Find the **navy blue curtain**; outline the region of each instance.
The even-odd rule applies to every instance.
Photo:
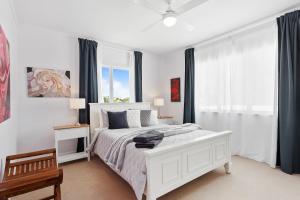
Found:
[[[277,19],[278,31],[278,65],[279,67],[278,92],[278,133],[277,165],[281,168],[283,172],[290,174],[295,173],[300,173],[300,61],[300,11],[289,13],[282,16]]]
[[[195,123],[195,108],[194,104],[195,76],[195,69],[194,52],[194,48],[190,48],[185,50],[185,81],[184,100],[184,110],[183,123]]]
[[[98,93],[97,70],[97,42],[85,39],[78,38],[79,44],[79,98],[85,98],[86,102],[86,109],[81,109],[79,112],[79,123],[85,124],[89,124],[90,120],[89,103],[98,103]],[[81,152],[84,151],[84,142],[83,138],[79,138],[77,146],[77,152]]]
[[[135,98],[136,102],[141,102],[143,101],[142,96],[142,54],[143,56],[142,52],[136,51],[134,51],[135,65]]]

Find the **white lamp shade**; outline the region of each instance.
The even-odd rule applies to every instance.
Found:
[[[162,98],[155,98],[154,101],[154,105],[157,106],[164,106],[164,99]]]
[[[85,109],[86,105],[85,104],[85,99],[83,98],[71,98],[70,101],[70,108],[73,109]]]

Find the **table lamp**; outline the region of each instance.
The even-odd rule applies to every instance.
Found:
[[[75,125],[78,126],[80,126],[79,119],[79,109],[84,109],[86,108],[85,99],[86,98],[71,98],[70,101],[70,109],[74,109],[77,110],[78,119]]]
[[[164,99],[162,98],[155,98],[154,101],[154,106],[158,107],[158,118],[162,117],[160,115],[160,107],[164,106]]]

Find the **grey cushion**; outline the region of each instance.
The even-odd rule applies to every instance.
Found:
[[[141,114],[140,112],[141,118],[141,125],[144,127],[156,125],[158,124],[157,113],[157,111],[153,110],[141,110]]]

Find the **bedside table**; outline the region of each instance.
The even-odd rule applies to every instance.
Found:
[[[72,125],[58,126],[54,127],[55,140],[55,144],[57,160],[58,164],[66,162],[84,158],[88,158],[88,161],[90,161],[90,153],[86,151],[88,145],[90,141],[89,130],[89,125],[87,124],[83,124],[79,125]],[[67,154],[65,155],[59,155],[59,141],[69,140],[73,139],[77,139],[79,138],[84,138],[84,148],[85,150],[83,152]]]
[[[174,122],[173,117],[169,116],[159,116],[158,119],[159,124],[161,124],[174,125],[175,124],[175,120]]]

